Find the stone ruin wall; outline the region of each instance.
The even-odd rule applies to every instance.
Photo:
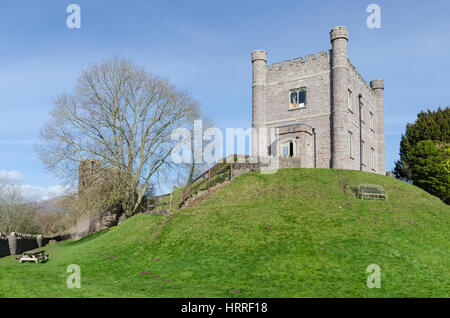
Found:
[[[8,235],[5,233],[0,233],[0,257],[19,254],[23,253],[23,252],[43,247],[53,241],[59,242],[71,238],[71,234],[63,234],[49,237],[41,235],[24,234],[12,232],[12,233]]]

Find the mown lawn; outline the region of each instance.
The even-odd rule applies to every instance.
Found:
[[[20,264],[12,257],[0,258],[0,297],[450,297],[450,280],[449,207],[436,198],[416,187],[388,177],[355,171],[320,169],[288,169],[269,176],[254,173],[237,178],[196,206],[182,210],[167,218],[154,215],[138,215],[113,228],[101,232],[76,242],[68,241],[44,247],[53,257],[45,264]],[[347,186],[368,183],[383,185],[387,191],[388,201],[361,201],[353,196]],[[78,264],[81,269],[81,289],[69,289],[66,284],[68,264]],[[366,267],[375,263],[381,267],[381,289],[368,289]]]

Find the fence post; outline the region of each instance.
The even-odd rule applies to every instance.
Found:
[[[233,177],[233,163],[231,163],[230,166],[230,181],[232,181]]]
[[[171,211],[172,207],[173,193],[170,193],[170,203],[169,208]]]

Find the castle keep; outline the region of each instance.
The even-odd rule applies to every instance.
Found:
[[[330,33],[331,50],[302,58],[267,65],[267,53],[261,49],[252,52],[253,79],[252,84],[252,125],[254,132],[273,131],[275,138],[260,138],[260,133],[254,134],[252,141],[252,153],[260,155],[280,158],[280,167],[330,168],[359,170],[385,174],[384,100],[384,84],[382,80],[372,80],[369,86],[348,59],[347,51],[348,45],[348,28],[340,26],[332,29]]]

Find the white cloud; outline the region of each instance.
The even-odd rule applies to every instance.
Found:
[[[70,191],[70,188],[62,185],[59,185],[47,187],[33,186],[34,185],[23,184],[24,178],[22,174],[18,171],[14,170],[10,171],[0,170],[0,180],[9,184],[15,184],[21,192],[23,196],[26,201],[38,201],[52,199],[63,195]]]
[[[45,188],[43,187],[28,185],[21,185],[18,187],[22,190],[25,201],[38,201],[52,199],[63,195],[68,192],[69,188],[61,185],[53,186]]]
[[[12,171],[8,171],[0,170],[0,180],[5,181],[9,183],[19,183],[23,182],[24,179],[22,174],[18,171],[14,170]]]

